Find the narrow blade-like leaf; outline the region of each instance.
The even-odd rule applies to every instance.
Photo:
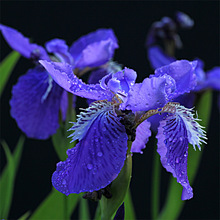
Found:
[[[3,218],[7,218],[10,208],[12,200],[13,193],[15,180],[17,169],[18,169],[21,156],[23,148],[24,142],[24,138],[22,135],[19,140],[17,144],[13,154],[11,154],[10,150],[6,142],[2,142],[2,145],[5,151],[5,152],[7,159],[7,164],[2,173],[0,180],[0,190],[1,194],[0,199],[0,217]]]
[[[0,97],[6,84],[14,67],[16,64],[20,56],[19,52],[13,51],[0,63]]]

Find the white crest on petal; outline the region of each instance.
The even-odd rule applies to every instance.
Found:
[[[78,117],[77,122],[73,122],[73,126],[67,131],[71,131],[74,130],[74,132],[70,135],[67,137],[72,137],[71,143],[72,142],[78,139],[79,141],[84,137],[88,130],[91,125],[98,115],[99,115],[103,112],[104,113],[107,111],[111,111],[111,109],[113,114],[113,108],[112,103],[107,101],[108,100],[102,100],[100,101],[96,101],[91,104],[88,108],[84,109],[80,109],[80,110],[84,110],[76,117]]]
[[[182,119],[185,125],[187,130],[187,134],[189,143],[193,145],[194,150],[196,150],[196,144],[200,151],[201,150],[201,146],[200,148],[201,143],[205,143],[206,145],[206,141],[205,140],[207,139],[205,130],[203,130],[204,127],[200,125],[197,121],[201,121],[201,119],[198,119],[197,112],[196,113],[197,118],[194,118],[195,113],[194,112],[194,108],[189,109],[184,107],[185,106],[178,105],[180,106],[176,106],[176,110],[175,114],[179,115]]]

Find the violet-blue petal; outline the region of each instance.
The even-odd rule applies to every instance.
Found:
[[[197,66],[197,61],[190,62],[186,60],[178,60],[180,61],[176,61],[168,65],[162,67],[155,70],[155,76],[160,76],[166,74],[170,75],[176,82],[176,90],[175,92],[171,94],[170,98],[174,98],[180,95],[185,93],[189,93],[192,89],[194,89],[197,83],[195,72],[196,64]]]
[[[136,136],[134,142],[132,144],[131,148],[131,152],[136,153],[143,153],[142,150],[146,147],[146,143],[148,142],[150,135],[151,137],[151,132],[150,128],[151,124],[149,121],[146,120],[143,122],[137,127],[136,132]]]
[[[182,119],[178,116],[174,114],[175,115],[168,116],[165,120],[161,121],[158,130],[157,138],[158,140],[158,148],[157,150],[160,156],[161,162],[164,168],[169,172],[171,172],[174,177],[177,178],[177,182],[181,184],[184,189],[182,195],[182,200],[192,199],[193,195],[193,191],[191,186],[190,186],[187,174],[187,169],[188,147],[189,142],[187,136],[187,131]]]
[[[152,68],[155,69],[156,69],[169,64],[175,61],[176,59],[165,54],[159,46],[150,46],[148,49],[148,58],[150,62]]]
[[[48,73],[41,67],[37,67],[29,70],[25,75],[20,77],[18,83],[13,87],[12,92],[12,99],[10,100],[11,110],[11,115],[16,121],[19,127],[27,136],[31,138],[42,139],[46,139],[53,134],[54,134],[59,126],[59,119],[60,101],[63,90],[53,81],[50,89],[50,77]]]
[[[58,57],[61,62],[66,62],[73,65],[73,58],[69,52],[67,51],[69,50],[68,46],[67,46],[65,41],[61,39],[54,39],[46,43],[46,48],[49,53],[53,53]]]
[[[194,21],[186,14],[182,12],[179,11],[175,14],[176,20],[181,28],[185,29],[189,29],[193,27],[194,25]]]
[[[203,90],[209,88],[217,90],[220,90],[220,67],[214,67],[214,68],[206,73],[206,75],[204,79],[199,81],[197,87],[196,85],[195,91],[198,91]]]
[[[85,122],[87,122],[86,117],[93,118],[93,123],[90,123],[90,127],[84,126],[84,136],[74,148],[68,150],[67,153],[68,157],[66,161],[57,163],[57,170],[53,173],[52,180],[53,186],[59,191],[67,195],[71,193],[90,192],[99,190],[110,184],[118,175],[123,166],[126,157],[127,145],[127,135],[124,126],[120,123],[120,119],[114,114],[111,103],[104,101],[98,101],[95,105],[91,104],[84,114],[81,114],[81,117],[85,117]]]
[[[163,75],[163,76],[147,78],[141,83],[137,83],[132,86],[128,94],[128,96],[124,103],[121,104],[121,109],[126,109],[134,111],[146,111],[152,109],[159,108],[157,107],[162,107],[167,103],[169,95],[174,91],[175,91],[175,80],[171,77],[168,75]]]
[[[38,60],[38,59],[42,59],[49,60],[49,57],[43,47],[36,44],[30,43],[28,38],[24,37],[21,33],[14,29],[1,24],[0,25],[0,29],[5,39],[12,49],[17,51],[22,55],[27,58],[32,58]]]
[[[113,56],[114,54],[114,50],[118,48],[117,38],[116,38],[112,29],[100,29],[96,31],[84,36],[80,38],[75,42],[73,44],[70,49],[70,52],[74,59],[76,66],[77,67],[82,68],[87,66],[92,67],[99,66],[105,63],[110,60]]]
[[[105,76],[109,74],[106,69],[102,68],[98,68],[100,69],[97,69],[93,71],[91,71],[91,72],[88,79],[88,84],[95,84],[99,83],[100,80]]]
[[[113,95],[110,91],[104,90],[101,88],[99,84],[91,85],[86,84],[80,79],[75,75],[74,75],[73,71],[72,66],[67,63],[52,62],[44,61],[46,60],[42,60],[40,61],[39,61],[50,74],[52,77],[57,83],[59,85],[66,90],[74,94],[75,95],[90,99],[98,100],[107,99],[111,99]]]

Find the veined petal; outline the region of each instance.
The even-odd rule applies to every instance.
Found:
[[[152,109],[153,109],[164,106],[167,103],[169,95],[174,91],[175,91],[175,80],[171,77],[168,75],[163,75],[163,76],[147,78],[141,83],[137,83],[132,86],[128,94],[127,100],[125,100],[125,102],[121,104],[121,108],[130,110],[135,111],[146,111]]]
[[[73,59],[71,55],[68,51],[68,46],[67,46],[65,41],[61,39],[54,39],[46,43],[46,47],[48,52],[53,53],[58,57],[60,61],[65,63],[65,62],[70,64],[73,65]]]
[[[26,75],[20,76],[18,83],[13,87],[12,94],[12,99],[10,100],[11,110],[11,115],[16,121],[19,127],[28,137],[32,138],[43,139],[47,139],[50,135],[54,134],[59,126],[59,117],[60,101],[63,90],[54,82],[50,82],[49,78],[50,78],[49,74],[41,67],[37,67],[29,70]]]
[[[107,99],[112,100],[110,99],[114,96],[113,95],[110,91],[104,90],[101,88],[99,84],[92,85],[88,85],[84,83],[81,79],[77,78],[77,77],[73,72],[72,66],[67,63],[51,62],[50,62],[43,60],[38,61],[41,63],[50,74],[52,77],[61,87],[75,95],[90,99],[98,100]]]
[[[71,193],[89,192],[96,191],[109,185],[118,175],[123,166],[126,157],[127,145],[127,135],[124,127],[120,122],[120,118],[117,117],[113,111],[113,106],[108,101],[97,101],[99,102],[92,103],[86,111],[84,117],[82,113],[81,116],[77,123],[83,125],[82,123],[86,123],[82,130],[83,136],[80,137],[79,130],[75,130],[80,140],[78,144],[73,149],[69,149],[67,152],[68,157],[66,161],[57,163],[57,170],[53,173],[52,180],[53,186],[59,191],[67,195]],[[92,122],[88,121],[92,119]]]
[[[136,153],[143,153],[142,150],[143,149],[146,147],[146,143],[148,142],[149,138],[151,135],[150,127],[151,123],[146,120],[143,122],[137,127],[136,132],[136,136],[134,142],[132,144],[131,148],[131,152]]]
[[[189,109],[184,107],[185,106],[178,105],[180,106],[176,106],[176,114],[180,117],[184,123],[187,131],[187,135],[189,143],[192,144],[194,149],[196,150],[196,145],[201,151],[201,146],[200,148],[201,143],[205,143],[206,144],[205,140],[206,138],[207,140],[205,132],[206,133],[203,129],[205,127],[203,127],[196,121],[201,121],[200,119],[196,118],[194,118],[194,113],[193,108]]]
[[[169,64],[175,61],[176,59],[165,54],[159,46],[150,46],[148,49],[148,58],[153,69],[156,69]]]
[[[165,74],[170,75],[176,82],[176,91],[171,94],[170,97],[170,98],[174,98],[180,95],[185,93],[189,93],[192,89],[194,89],[197,83],[195,72],[196,64],[197,66],[197,61],[190,62],[186,60],[179,60],[181,61],[176,61],[168,65],[162,67],[155,70],[155,76],[161,76]]]
[[[177,182],[181,184],[185,188],[184,193],[182,193],[182,200],[191,199],[193,196],[193,191],[188,179],[187,172],[187,168],[188,146],[187,131],[185,125],[180,117],[175,115],[171,115],[166,118],[166,120],[161,121],[158,130],[157,138],[158,140],[158,148],[157,150],[160,156],[163,167],[169,172],[171,172],[174,177],[177,178]]]
[[[36,44],[30,43],[28,38],[24,37],[21,33],[14,29],[1,24],[0,25],[0,29],[5,39],[12,49],[17,51],[22,55],[27,58],[32,58],[37,60],[40,59],[50,60],[48,55],[43,47]]]
[[[158,138],[158,152],[161,158],[161,162],[168,172],[172,172],[173,176],[177,178],[177,182],[179,182],[184,188],[182,195],[183,200],[189,199],[193,197],[193,192],[188,180],[187,173],[187,165],[188,147],[188,143],[191,143],[195,149],[196,144],[200,150],[200,146],[201,142],[206,143],[203,139],[206,139],[205,132],[202,128],[197,122],[198,119],[193,117],[194,115],[192,109],[188,109],[175,103],[169,103],[162,108],[162,112],[173,112],[173,114],[169,113],[166,119],[162,120],[158,129],[157,140]]]
[[[88,66],[92,67],[101,65],[105,63],[110,60],[113,56],[114,52],[115,49],[118,48],[117,39],[114,34],[113,30],[109,29],[100,29],[96,31],[84,36],[80,38],[75,42],[73,44],[70,49],[70,52],[73,57],[77,67],[81,67],[80,68]]]

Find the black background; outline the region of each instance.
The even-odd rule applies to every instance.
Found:
[[[164,16],[173,17],[177,10],[185,12],[195,20],[195,26],[192,30],[182,32],[181,37],[184,43],[184,48],[177,53],[178,58],[191,59],[198,57],[205,61],[205,69],[208,70],[215,66],[219,65],[219,1],[197,1],[193,2],[183,1],[178,2],[164,1],[110,2],[102,2],[98,1],[92,2],[83,1],[79,2],[44,1],[34,2],[23,1],[19,2],[3,1],[1,5],[1,23],[15,28],[38,44],[43,45],[47,41],[54,38],[65,39],[68,45],[81,36],[99,28],[113,28],[118,39],[120,48],[115,53],[114,60],[137,71],[139,83],[152,72],[148,61],[144,45],[147,32],[152,22],[159,20]],[[54,151],[50,140],[43,141],[27,139],[17,177],[12,207],[10,213],[10,218],[17,218],[29,210],[33,211],[41,202],[51,189],[50,179],[58,159]],[[217,106],[217,95],[215,91],[213,100],[214,104],[208,136],[209,140],[205,148],[199,171],[193,186],[194,190],[194,198],[186,203],[179,219],[219,219],[219,112]],[[150,219],[150,201],[153,146],[150,142],[142,155],[134,155],[133,172],[131,187],[136,213],[138,219]],[[17,81],[19,76],[25,73],[32,65],[28,60],[22,57],[16,66],[2,95],[1,104],[1,136],[9,145],[13,149],[19,137],[22,133],[17,126],[15,121],[10,116],[10,110],[9,103],[12,87]],[[2,60],[11,50],[1,35],[1,47],[0,54]],[[166,182],[171,175],[162,170],[163,183],[161,198],[165,198]],[[1,171],[5,163],[5,156],[1,148]]]

